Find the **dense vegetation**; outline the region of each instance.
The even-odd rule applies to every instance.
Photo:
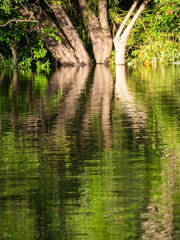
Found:
[[[8,0],[0,0],[0,65],[18,64],[20,68],[25,68],[35,66],[39,69],[46,69],[57,60],[61,63],[73,61],[72,57],[67,58],[62,60],[62,55],[64,56],[65,51],[70,52],[74,51],[75,61],[79,61],[88,64],[91,60],[102,63],[95,54],[98,52],[99,48],[103,46],[102,42],[109,38],[106,43],[110,45],[108,52],[102,61],[105,63],[111,53],[111,58],[110,62],[113,64],[115,60],[115,53],[111,46],[113,42],[108,35],[108,31],[104,33],[103,37],[98,37],[100,39],[98,47],[94,45],[94,39],[98,39],[96,35],[92,36],[91,32],[89,31],[91,24],[90,20],[94,19],[98,27],[98,17],[101,20],[102,15],[98,6],[99,1],[95,0],[81,1],[65,0],[67,1],[34,1],[18,0],[14,1]],[[131,64],[142,63],[148,64],[151,63],[169,63],[179,62],[180,57],[178,52],[179,46],[179,6],[177,0],[151,0],[148,4],[133,28],[126,44],[126,61]],[[133,1],[116,0],[114,1],[109,0],[107,6],[109,29],[112,39],[114,38],[119,28],[132,5]],[[61,54],[61,56],[57,55],[58,50],[54,46],[60,44],[66,47]],[[84,13],[80,2],[88,4],[88,7]],[[74,24],[68,28],[75,29],[69,33],[66,27],[69,24]],[[138,1],[137,9],[143,1]],[[103,28],[101,23],[100,34]],[[77,39],[76,44],[72,39]],[[82,55],[84,60],[80,59]]]

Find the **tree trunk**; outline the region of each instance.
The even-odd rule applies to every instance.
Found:
[[[139,1],[140,0],[136,0],[138,1],[135,1],[131,8],[129,12],[118,31],[114,39],[115,52],[116,64],[117,65],[125,64],[125,58],[126,46],[127,40],[131,31],[137,20],[142,11],[144,10],[149,1],[150,0],[144,0],[142,4],[140,6],[133,18],[127,27],[124,31],[122,35],[121,34],[125,25],[129,19],[132,13],[137,5]]]
[[[37,33],[40,35],[44,38],[47,49],[51,52],[52,56],[56,59],[62,64],[60,65],[74,65],[78,63],[78,61],[76,58],[74,51],[67,40],[66,40],[57,27],[49,17],[45,16],[44,17],[44,21],[42,22],[38,22],[37,27]],[[42,33],[44,29],[48,28],[47,27],[46,23],[56,31],[56,35],[60,37],[61,38],[61,42],[56,40],[54,37],[50,37],[48,34]]]
[[[18,50],[17,41],[15,40],[13,40],[11,48],[13,60],[13,65],[15,66],[17,63],[18,52],[16,51]]]
[[[107,11],[107,0],[99,0],[99,18],[101,29],[101,30],[103,33],[103,39],[104,45],[103,43],[104,50],[103,54],[104,58],[104,63],[107,64],[111,56],[112,50],[113,41],[111,35],[109,27]]]
[[[65,37],[50,17],[48,17],[46,13],[39,7],[37,12],[41,13],[38,17],[38,14],[37,16],[30,10],[24,7],[20,9],[21,14],[27,18],[31,17],[32,18],[38,21],[36,28],[37,34],[43,37],[47,48],[51,53],[54,58],[58,60],[61,64],[62,65],[81,65],[90,64],[90,59],[87,52],[86,51],[82,46],[79,38],[75,47],[75,41],[71,44],[70,40],[69,42],[66,35],[66,37]],[[49,27],[53,29],[58,37],[60,37],[61,41],[56,40],[54,36],[50,36],[46,33],[43,33],[43,31],[49,28]],[[70,26],[66,27],[64,27],[65,32],[68,32],[68,29]],[[71,31],[71,33],[74,33],[73,37],[75,33],[74,27]],[[80,46],[81,51],[77,52]],[[58,15],[58,10],[57,13],[58,18],[60,18],[60,15]],[[77,37],[77,32],[76,35]]]
[[[91,60],[84,46],[82,41],[79,36],[70,19],[69,18],[61,5],[55,3],[55,1],[52,1],[52,7],[59,25],[68,39],[71,45],[74,50],[74,53],[77,59],[78,63],[86,64],[90,64],[91,62]]]
[[[79,5],[81,13],[86,24],[85,25],[92,43],[93,51],[95,59],[97,64],[107,64],[110,58],[112,49],[112,40],[109,29],[107,18],[107,0],[100,0],[99,3],[99,12],[100,22],[98,19],[95,15],[93,11],[90,10],[86,0],[78,0]]]
[[[38,21],[36,30],[39,35],[43,36],[47,49],[51,52],[52,56],[56,59],[63,65],[81,65],[90,64],[91,62],[89,55],[86,51],[82,42],[79,36],[70,19],[63,8],[59,3],[59,0],[51,1],[51,6],[59,25],[60,30],[56,25],[52,19],[37,5],[37,11],[33,12],[25,7],[21,5],[20,11],[22,15],[29,19],[33,19]],[[79,8],[82,15],[86,23],[85,25],[92,43],[93,50],[96,63],[103,64],[107,64],[111,56],[112,48],[112,43],[113,43],[110,32],[109,27],[107,13],[107,0],[99,0],[99,19],[95,16],[94,12],[89,9],[88,4],[86,0],[79,0],[74,3],[75,5],[79,4]],[[56,35],[61,38],[61,42],[57,41],[54,37],[42,32],[46,29],[50,27],[56,31]]]

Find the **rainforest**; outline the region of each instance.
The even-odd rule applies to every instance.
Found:
[[[6,0],[0,0],[0,60],[1,65],[17,64],[21,68],[27,68],[34,67],[38,69],[46,69],[54,65],[88,65],[93,63],[102,64],[118,65],[127,63],[131,65],[146,63],[148,64],[165,63],[174,63],[179,62],[179,24],[180,10],[178,1],[174,0],[159,0],[129,1],[85,0],[46,1]]]
[[[7,240],[180,240],[180,86],[180,43],[179,38],[180,8],[179,1],[170,0],[35,0],[0,0],[0,239]]]

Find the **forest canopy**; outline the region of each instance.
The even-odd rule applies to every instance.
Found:
[[[137,0],[133,1],[117,0],[66,0],[62,1],[56,0],[33,1],[21,0],[0,0],[0,65],[17,64],[22,68],[34,67],[47,69],[53,61],[58,61],[62,65],[85,65],[94,62],[102,64],[114,63],[123,65],[126,61],[130,64],[145,63],[174,63],[180,61],[179,50],[179,29],[180,7],[177,0]]]

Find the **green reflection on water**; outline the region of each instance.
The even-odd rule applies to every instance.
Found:
[[[179,239],[180,235],[179,223],[180,215],[179,207],[180,199],[179,193],[180,181],[179,177],[180,165],[179,117],[180,89],[180,68],[176,66],[161,67],[153,69],[143,67],[139,69],[126,69],[122,67],[117,67],[115,80],[108,68],[97,65],[96,69],[82,68],[63,68],[49,75],[26,72],[2,72],[0,76],[0,214],[0,239],[123,239]]]

